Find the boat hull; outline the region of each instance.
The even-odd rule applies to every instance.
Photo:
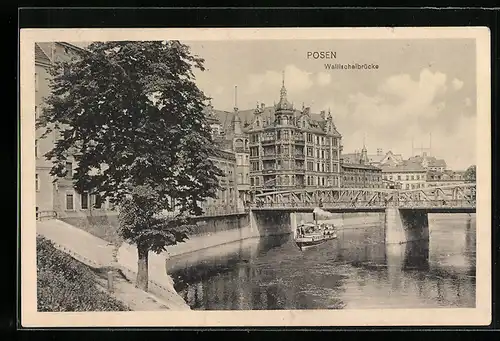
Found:
[[[303,250],[311,248],[317,246],[326,242],[333,239],[337,238],[336,234],[332,235],[319,237],[307,237],[299,238],[295,239],[295,242],[299,249]]]

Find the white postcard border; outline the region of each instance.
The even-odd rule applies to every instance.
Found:
[[[216,28],[108,29],[22,29],[20,35],[20,80],[21,184],[21,232],[20,236],[21,258],[21,323],[23,327],[198,327],[231,326],[243,327],[258,326],[377,326],[488,325],[491,320],[491,146],[490,30],[485,27],[414,27],[410,28]],[[35,137],[34,118],[34,41],[60,41],[75,42],[115,40],[156,40],[177,39],[183,41],[223,40],[306,39],[440,39],[445,38],[471,38],[476,40],[477,94],[477,189],[476,292],[476,309],[374,309],[352,310],[291,310],[269,311],[206,311],[118,312],[53,313],[36,311],[36,268],[35,179],[34,144]]]

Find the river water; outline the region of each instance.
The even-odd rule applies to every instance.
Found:
[[[430,240],[388,246],[384,242],[384,229],[381,223],[366,225],[346,225],[338,234],[338,238],[302,252],[295,246],[292,235],[277,236],[249,239],[175,257],[167,261],[167,272],[173,277],[176,290],[193,310],[216,310],[337,309],[475,307],[476,241],[475,215],[450,214],[446,215],[429,215]]]

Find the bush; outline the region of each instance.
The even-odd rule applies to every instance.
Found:
[[[121,311],[130,310],[125,305],[97,287],[96,282],[96,276],[92,269],[71,257],[63,252],[56,249],[52,242],[40,236],[37,236],[37,291],[38,311],[60,312],[65,311]]]

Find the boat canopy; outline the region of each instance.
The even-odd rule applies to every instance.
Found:
[[[316,216],[317,217],[333,218],[334,216],[334,214],[326,211],[318,207],[316,207],[313,212]]]

